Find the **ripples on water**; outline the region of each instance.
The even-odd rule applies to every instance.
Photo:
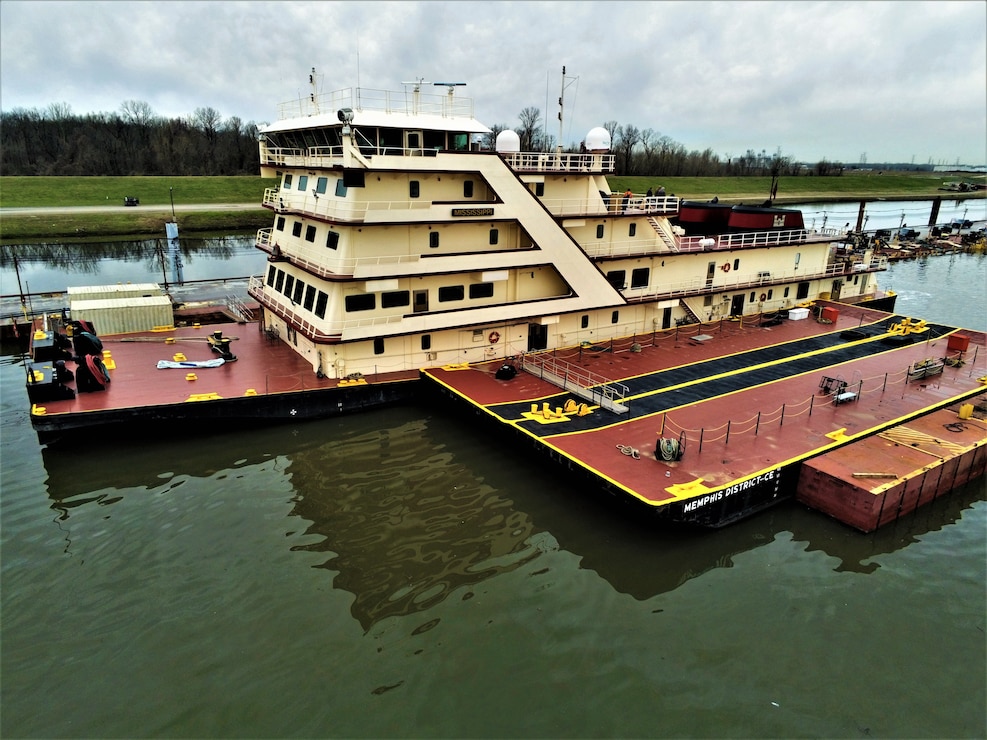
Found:
[[[0,366],[2,469],[2,736],[31,736],[375,736],[984,736],[985,503],[981,481],[869,536],[791,504],[718,532],[696,534],[652,528],[630,518],[453,410],[401,407],[336,420],[202,436],[115,440],[98,438],[64,448],[39,448],[29,427],[21,364],[7,355]],[[904,287],[907,270],[899,263],[891,277]],[[925,291],[920,280],[901,290]]]

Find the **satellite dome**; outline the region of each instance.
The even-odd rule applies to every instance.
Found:
[[[585,146],[588,151],[609,151],[611,147],[611,137],[609,132],[605,129],[601,127],[597,127],[590,130],[587,134],[585,140]]]
[[[497,152],[502,153],[515,153],[520,152],[520,139],[517,133],[512,130],[504,130],[497,135],[495,147]]]

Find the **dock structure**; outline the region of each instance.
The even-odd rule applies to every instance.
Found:
[[[628,337],[625,341],[554,351],[554,368],[564,363],[627,389],[619,401],[624,410],[586,404],[585,396],[560,387],[558,369],[549,377],[521,372],[509,379],[497,378],[500,363],[424,370],[425,377],[502,430],[524,440],[566,468],[580,472],[601,489],[661,519],[708,527],[718,527],[797,495],[801,463],[833,450],[852,446],[963,402],[983,404],[987,390],[987,339],[984,334],[864,308],[843,305],[826,313],[826,320],[763,321],[756,317]],[[528,366],[531,358],[521,357],[514,364]],[[812,308],[821,317],[826,305]]]

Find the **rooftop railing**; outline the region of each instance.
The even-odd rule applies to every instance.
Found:
[[[455,96],[447,93],[428,93],[411,90],[397,91],[357,88],[340,89],[332,92],[302,96],[295,100],[284,102],[278,106],[278,120],[327,114],[335,116],[337,111],[344,108],[349,108],[355,111],[370,111],[409,115],[431,115],[449,118],[474,118],[474,108],[472,98]]]

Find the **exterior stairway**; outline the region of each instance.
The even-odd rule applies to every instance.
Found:
[[[660,221],[653,216],[649,216],[648,220],[668,250],[674,252],[679,251],[674,235],[670,233],[667,220],[663,219]]]

